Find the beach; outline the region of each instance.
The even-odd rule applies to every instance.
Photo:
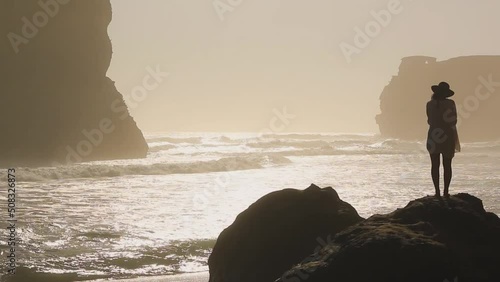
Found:
[[[90,280],[102,277],[119,281],[208,281],[208,258],[219,234],[235,220],[236,216],[266,194],[286,188],[306,189],[312,183],[321,187],[332,186],[342,199],[353,205],[362,217],[368,217],[376,213],[388,213],[412,200],[434,193],[430,175],[430,161],[423,142],[414,142],[383,138],[373,134],[340,134],[306,133],[271,135],[236,133],[191,133],[161,134],[146,135],[150,150],[146,159],[101,161],[58,167],[17,168],[18,185],[17,189],[22,221],[18,225],[18,235],[23,242],[18,251],[25,259],[22,264],[29,266],[28,276],[36,281],[37,275],[59,276],[58,281],[72,282],[75,275],[81,280]],[[498,164],[500,160],[500,143],[496,142],[463,143],[463,151],[454,158],[455,175],[450,193],[468,192],[482,199],[487,210],[500,214],[500,206]],[[0,246],[6,246],[5,238],[0,238]],[[120,280],[134,277],[146,277],[133,280]],[[0,191],[0,197],[6,197],[5,191]],[[186,275],[168,276],[173,273]]]
[[[148,277],[131,279],[113,280],[94,280],[94,282],[114,281],[133,282],[208,282],[209,278],[209,272],[204,272],[202,273],[184,274],[180,275],[164,276]]]

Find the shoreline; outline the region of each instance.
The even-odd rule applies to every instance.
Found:
[[[176,275],[154,276],[150,276],[137,278],[125,279],[106,279],[92,280],[89,282],[98,282],[113,281],[136,282],[208,282],[209,278],[209,272],[199,272],[201,273],[180,274]]]

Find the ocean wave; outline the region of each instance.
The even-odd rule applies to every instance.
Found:
[[[333,155],[356,155],[395,154],[412,154],[426,152],[425,144],[421,142],[402,141],[391,139],[378,139],[368,138],[365,140],[337,140],[333,141],[319,140],[299,140],[293,139],[285,140],[281,139],[277,140],[246,143],[247,147],[269,150],[268,154],[273,153],[285,156],[310,156]],[[277,148],[284,149],[278,152],[274,152],[268,149],[275,149]]]
[[[326,141],[320,140],[297,141],[289,140],[283,140],[279,139],[281,140],[276,140],[264,142],[250,142],[246,144],[248,147],[255,148],[272,148],[287,147],[306,148],[329,147],[331,147],[330,143]]]
[[[171,149],[176,148],[176,146],[171,144],[158,144],[160,145],[155,145],[151,146],[151,144],[149,147],[149,151],[150,153],[155,152],[163,151]]]
[[[207,271],[207,258],[215,244],[215,239],[194,239],[192,240],[181,240],[171,241],[166,244],[158,246],[147,246],[136,250],[132,248],[126,252],[104,252],[97,256],[93,253],[83,254],[78,256],[62,257],[51,257],[46,260],[34,261],[28,260],[25,264],[16,269],[15,279],[2,279],[8,277],[1,277],[0,281],[62,281],[67,282],[100,279],[125,279],[139,276],[168,275]],[[73,267],[76,261],[79,267]]]
[[[338,140],[364,140],[368,138],[372,138],[376,136],[375,134],[339,134],[317,133],[281,133],[279,134],[263,134],[260,138],[284,139],[307,140],[329,140],[333,141]]]
[[[318,148],[308,149],[296,151],[290,151],[278,152],[277,154],[287,157],[290,156],[333,156],[346,155],[344,156],[351,155],[398,155],[402,154],[406,155],[420,153],[418,152],[399,152],[384,150],[370,150],[370,151],[363,149],[358,149],[354,148],[334,149],[336,148],[322,148],[324,149]]]
[[[494,142],[484,142],[466,143],[462,144],[462,147],[464,151],[468,151],[467,150],[475,152],[500,152],[500,141],[496,141]]]
[[[249,151],[256,153],[271,155],[288,156],[310,156],[333,155],[360,155],[364,154],[368,155],[383,154],[427,154],[425,140],[411,141],[384,138],[375,135],[349,134],[268,134],[260,138],[232,139],[222,134],[214,139],[221,143],[183,144],[184,148],[196,147],[196,150],[185,150],[180,152],[186,155],[206,154],[206,152],[218,153],[222,156],[230,155],[246,157]],[[478,142],[474,143],[464,143],[462,147],[464,153],[479,153],[484,154],[500,152],[500,142]],[[154,153],[171,149],[168,143],[165,147],[153,146],[150,151]],[[213,147],[219,147],[221,150],[214,151]],[[231,150],[224,150],[230,146],[232,146]],[[203,148],[212,148],[206,150]]]
[[[221,142],[230,143],[238,142],[238,140],[234,140],[231,138],[227,136],[223,135],[217,138],[217,140]]]
[[[244,155],[246,156],[227,157],[216,160],[208,161],[200,161],[188,163],[157,163],[145,165],[119,165],[97,164],[82,164],[56,167],[24,168],[19,169],[18,176],[19,181],[33,182],[49,180],[86,178],[96,178],[115,177],[129,175],[157,175],[180,174],[186,174],[216,172],[254,169],[258,169],[272,165],[280,165],[292,162],[284,156],[270,155]]]
[[[373,143],[367,146],[370,148],[377,149],[383,149],[399,151],[418,151],[426,148],[425,144],[423,142],[417,141],[405,141],[394,139],[388,139]]]
[[[201,144],[203,139],[202,137],[183,137],[185,138],[179,137],[155,137],[153,138],[148,138],[147,140],[148,144],[150,141],[151,143],[156,142],[166,142],[174,144],[184,143],[197,144]]]

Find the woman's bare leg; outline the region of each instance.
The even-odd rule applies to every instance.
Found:
[[[451,183],[452,177],[452,158],[447,158],[443,157],[444,175],[444,196],[449,196],[449,188]]]
[[[435,192],[438,197],[440,196],[439,179],[440,181],[440,154],[430,154],[432,166],[431,171],[432,178],[435,188]]]

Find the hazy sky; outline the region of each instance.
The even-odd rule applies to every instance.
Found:
[[[259,131],[268,127],[274,116],[273,108],[281,112],[285,106],[289,114],[296,115],[286,126],[277,128],[288,131],[378,132],[374,117],[379,111],[379,94],[397,72],[401,57],[416,55],[427,55],[436,57],[440,60],[463,55],[500,54],[499,16],[500,0],[471,1],[467,0],[405,0],[399,1],[377,0],[362,1],[342,0],[221,0],[217,2],[222,12],[216,12],[213,0],[113,0],[114,18],[109,30],[114,48],[112,65],[108,73],[124,96],[131,96],[134,87],[141,86],[148,74],[147,67],[170,73],[168,78],[148,92],[144,100],[132,99],[133,107],[131,111],[143,131]],[[373,39],[353,55],[349,64],[339,46],[342,42],[354,46],[355,28],[364,29],[374,18],[371,11],[390,10],[391,18],[379,31],[373,29]]]

